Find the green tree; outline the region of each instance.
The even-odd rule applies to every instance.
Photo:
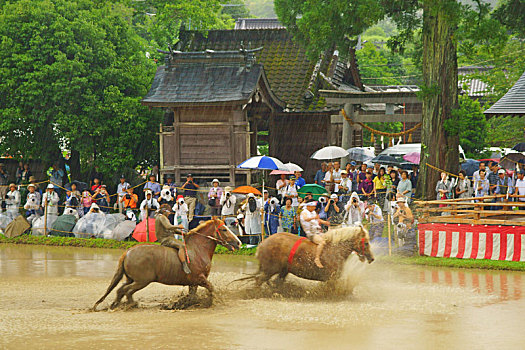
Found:
[[[275,0],[276,13],[298,39],[305,43],[313,57],[326,50],[337,47],[343,55],[354,46],[356,36],[387,16],[397,24],[397,35],[389,39],[389,45],[395,52],[402,52],[414,39],[414,35],[421,30],[422,54],[421,64],[422,74],[421,91],[420,96],[423,102],[421,178],[426,180],[419,182],[417,193],[423,197],[430,198],[434,195],[434,186],[439,177],[438,173],[428,168],[426,162],[452,172],[457,172],[459,135],[448,133],[443,125],[452,115],[452,111],[458,107],[457,52],[457,34],[463,19],[471,19],[474,12],[482,13],[481,0],[476,2],[477,7],[471,7],[455,0],[336,0],[332,1],[316,0]],[[476,17],[478,27],[485,24],[486,16]]]
[[[219,0],[148,0],[140,1],[126,0],[135,9],[134,22],[135,26],[141,29],[140,34],[145,38],[150,40],[151,44],[158,47],[165,48],[169,45],[174,44],[177,40],[180,29],[195,30],[204,32],[208,30],[233,28],[234,21],[227,11],[224,13]],[[234,0],[233,4],[240,1]],[[230,3],[226,1],[223,3]]]
[[[490,146],[499,147],[510,148],[520,142],[523,142],[525,131],[525,122],[523,116],[505,116],[503,117],[492,117],[487,120],[488,125],[487,142]]]
[[[0,133],[3,137],[0,152],[39,159],[49,163],[59,158],[61,147],[72,151],[71,165],[72,175],[77,179],[80,175],[80,164],[87,168],[95,163],[108,175],[144,162],[155,162],[157,157],[156,134],[160,120],[159,112],[151,112],[140,104],[140,100],[147,92],[155,71],[155,63],[146,57],[146,49],[144,41],[136,35],[130,23],[131,11],[122,4],[103,1],[77,0],[24,0],[4,5],[0,12],[0,126]]]
[[[445,122],[445,127],[450,134],[454,134],[459,136],[460,143],[467,157],[478,159],[480,154],[487,145],[487,137],[488,125],[480,104],[478,100],[473,100],[466,95],[459,95],[459,108],[453,111],[453,117]]]
[[[244,0],[228,0],[221,3],[222,9],[222,14],[226,15],[234,19],[243,18],[248,18],[252,17],[248,8],[247,8]]]

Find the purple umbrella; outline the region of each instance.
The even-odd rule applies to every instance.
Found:
[[[415,164],[419,164],[420,162],[420,153],[418,152],[412,152],[403,156],[403,159],[411,163]]]

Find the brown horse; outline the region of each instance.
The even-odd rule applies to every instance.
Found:
[[[93,311],[117,285],[125,274],[127,281],[118,289],[116,298],[109,308],[113,309],[118,306],[123,296],[127,296],[127,303],[133,305],[133,294],[154,282],[170,285],[176,285],[189,286],[189,299],[194,299],[198,286],[206,288],[209,292],[211,302],[213,291],[213,287],[207,278],[210,272],[212,258],[217,244],[220,244],[232,251],[240,248],[241,242],[222,220],[214,219],[202,223],[185,235],[188,256],[190,261],[189,266],[192,274],[185,274],[176,250],[168,247],[150,244],[138,245],[127,250],[119,260],[117,270],[105,294],[93,305]]]
[[[338,228],[330,230],[323,235],[326,243],[320,258],[324,268],[318,268],[314,262],[316,248],[315,244],[306,239],[297,244],[301,237],[288,233],[278,233],[271,236],[260,244],[257,250],[256,256],[259,261],[259,271],[253,276],[244,279],[254,278],[259,287],[263,282],[268,282],[271,277],[278,274],[277,282],[282,283],[287,275],[291,273],[299,277],[312,280],[325,281],[336,279],[340,277],[344,264],[352,252],[356,252],[362,263],[366,258],[370,264],[375,259],[370,249],[368,231],[362,226]],[[291,252],[295,248],[295,255]]]

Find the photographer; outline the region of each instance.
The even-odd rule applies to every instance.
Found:
[[[226,186],[225,189],[220,198],[221,212],[222,217],[229,216],[233,216],[235,212],[234,209],[235,209],[236,201],[237,198],[233,195],[232,194],[232,189],[230,186]]]
[[[211,209],[211,215],[214,216],[219,216],[221,212],[220,203],[220,199],[222,195],[223,191],[221,187],[219,187],[220,183],[218,179],[214,179],[212,182],[212,186],[209,191],[208,194],[208,203]]]
[[[130,188],[126,189],[126,194],[122,196],[120,204],[124,209],[125,214],[128,219],[134,221],[136,221],[136,216],[135,211],[137,207],[138,201],[138,197],[137,195],[133,193],[133,188]]]
[[[144,220],[147,216],[146,212],[148,211],[149,213],[149,217],[154,218],[155,216],[155,211],[159,209],[160,207],[159,203],[158,202],[154,197],[153,199],[153,193],[149,190],[147,191],[146,192],[146,197],[142,202],[140,206],[141,214],[140,220]]]
[[[9,185],[9,190],[10,190],[6,195],[6,209],[7,213],[9,213],[14,217],[18,216],[18,210],[20,205],[21,199],[19,191],[17,189],[16,185],[13,183]]]
[[[101,211],[107,214],[109,211],[110,197],[108,191],[107,193],[106,185],[101,185],[95,192],[93,196],[93,199],[98,206],[99,206]]]
[[[40,210],[41,197],[40,193],[36,191],[36,186],[33,184],[29,184],[27,187],[29,192],[27,196],[26,202],[23,209],[26,209],[26,218],[29,223],[32,224],[32,222],[40,217],[42,213],[41,208]]]
[[[341,202],[340,203],[338,197],[336,194],[332,194],[326,205],[325,210],[327,214],[327,219],[330,223],[332,225],[340,225],[343,221],[343,214],[344,208]]]
[[[384,221],[381,208],[373,201],[367,203],[368,204],[364,214],[366,218],[370,224],[369,235],[370,233],[370,241],[376,237],[381,237],[383,231],[384,225]]]
[[[190,223],[193,219],[195,208],[197,201],[197,191],[195,191],[201,187],[193,181],[192,173],[187,175],[187,180],[181,188],[184,189],[184,199],[187,205],[189,210],[188,217]]]
[[[279,202],[277,198],[270,198],[264,205],[264,220],[265,232],[267,236],[277,233],[279,225],[279,216],[281,212]]]
[[[172,195],[171,188],[167,185],[163,185],[161,192],[160,197],[158,201],[160,205],[166,204],[171,208],[175,203],[175,199]],[[170,216],[169,214],[168,217]]]
[[[42,208],[46,209],[46,203],[47,205],[47,213],[51,215],[58,215],[58,209],[59,197],[57,193],[55,192],[53,184],[49,184],[47,187],[46,192],[43,194],[42,199]]]
[[[361,208],[361,202],[356,192],[353,192],[351,196],[349,201],[345,207],[346,212],[345,216],[346,220],[346,224],[349,226],[357,225],[361,224],[363,214]]]
[[[123,213],[123,204],[122,197],[126,194],[126,190],[130,187],[131,187],[129,183],[125,181],[127,180],[126,179],[124,175],[121,175],[119,185],[118,183],[117,190],[118,199],[116,205],[114,206],[118,206],[118,209],[119,213]]]
[[[180,225],[182,225],[187,232],[189,230],[189,226],[188,215],[189,209],[187,203],[185,203],[185,200],[181,194],[177,198],[176,202],[172,209],[174,213],[174,224],[175,226]]]

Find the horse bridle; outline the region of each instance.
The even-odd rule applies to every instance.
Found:
[[[223,239],[219,229],[224,226],[225,226],[225,223],[224,222],[222,223],[217,227],[215,223],[214,221],[214,223],[215,231],[218,235],[220,239],[215,238],[217,237],[207,236],[202,234],[198,232],[194,232],[197,234],[201,236],[205,237],[209,239],[217,242],[222,245],[229,245],[233,247],[230,243]]]

